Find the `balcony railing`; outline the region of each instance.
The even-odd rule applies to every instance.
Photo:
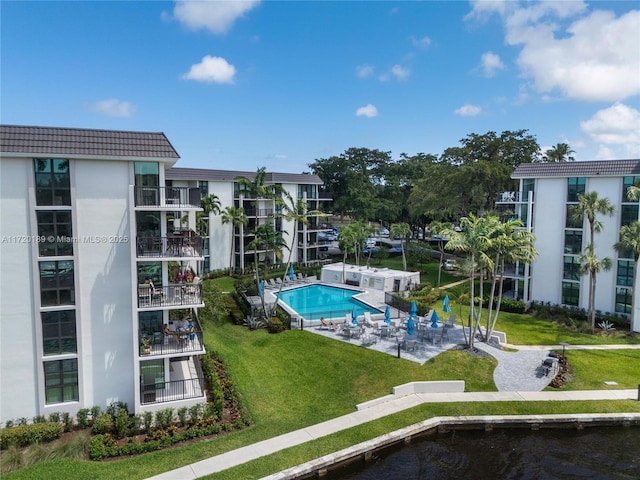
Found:
[[[516,203],[520,201],[520,192],[514,191],[507,191],[498,193],[495,202],[498,203]]]
[[[162,403],[201,397],[205,397],[204,378],[201,372],[198,378],[185,379],[166,382],[160,382],[152,384],[141,385],[141,393],[140,391],[141,404],[145,404]]]
[[[141,344],[139,350],[140,356],[149,357],[184,353],[193,354],[204,353],[203,333],[199,325],[195,320],[193,329],[189,331],[179,332],[156,332],[147,336],[148,340],[148,346]]]
[[[169,234],[165,237],[155,236],[137,236],[137,258],[155,258],[178,257],[203,257],[203,239],[193,231],[182,231]]]
[[[247,217],[256,217],[256,210],[257,212],[257,216],[260,217],[267,217],[274,214],[274,210],[272,209],[257,209],[253,207],[248,207],[250,208],[245,208],[245,213]]]
[[[202,290],[202,283],[185,283],[183,284],[172,284],[167,286],[150,288],[149,284],[140,284],[138,287],[138,308],[153,308],[177,306],[195,306],[203,303]]]
[[[200,189],[193,187],[182,187],[145,186],[141,187],[135,187],[135,206],[154,207],[196,208],[201,207],[201,202]]]

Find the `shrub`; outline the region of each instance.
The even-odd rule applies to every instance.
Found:
[[[5,449],[12,445],[22,447],[37,443],[49,442],[58,438],[63,434],[63,425],[58,422],[47,422],[45,423],[36,423],[29,425],[19,425],[15,427],[0,430],[0,449]]]
[[[187,422],[187,414],[189,409],[185,406],[186,407],[181,407],[177,409],[177,414],[179,421],[180,426],[185,426]]]
[[[268,321],[267,326],[267,330],[271,333],[279,333],[285,331],[286,329],[285,325],[282,322],[276,315],[275,317],[271,317]]]
[[[70,413],[68,412],[63,412],[62,417],[62,421],[64,428],[64,432],[69,432],[73,430],[74,423]]]
[[[191,426],[196,424],[200,418],[202,412],[203,404],[197,404],[190,407],[189,408],[189,425],[192,425]]]
[[[106,413],[99,416],[93,421],[92,430],[92,434],[104,434],[109,433],[113,430],[114,426],[114,422],[113,418],[110,414]]]
[[[61,416],[60,412],[52,412],[49,416],[49,422],[60,422]]]
[[[37,415],[32,419],[32,423],[36,424],[37,423],[46,423],[46,417],[43,415]]]
[[[98,406],[93,406],[91,409],[91,418],[92,424],[102,413],[102,411],[100,407]]]
[[[115,428],[117,437],[120,438],[127,436],[130,430],[130,418],[127,410],[121,407],[117,412],[115,420]]]
[[[169,427],[172,423],[174,418],[173,412],[173,408],[169,407],[155,412],[155,424],[156,428],[161,429],[165,429]]]
[[[84,429],[88,427],[89,425],[89,414],[91,412],[87,408],[83,408],[78,411],[76,415],[77,423],[79,429]]]
[[[151,432],[151,428],[153,423],[154,414],[150,411],[146,411],[143,415],[143,425],[144,431],[147,435]]]

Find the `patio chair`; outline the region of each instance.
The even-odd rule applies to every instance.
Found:
[[[456,325],[456,315],[455,313],[451,313],[448,320],[446,321],[444,325],[449,328],[454,328]]]
[[[363,322],[365,326],[369,326],[369,327],[373,326],[373,322],[371,317],[371,313],[367,311],[365,311],[364,314],[364,320]]]
[[[331,328],[330,322],[325,319],[323,318],[325,317],[321,317],[320,320],[320,324],[319,329],[322,330],[330,330]]]
[[[138,304],[142,307],[146,306],[150,306],[151,302],[151,286],[146,283],[144,284],[139,284],[138,291],[139,297]]]
[[[442,330],[441,335],[441,341],[449,341],[448,327],[445,326]]]

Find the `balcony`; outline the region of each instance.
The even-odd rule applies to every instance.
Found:
[[[192,357],[188,359],[177,362],[172,362],[172,370],[170,373],[170,381],[157,380],[152,383],[141,383],[140,388],[140,394],[141,404],[144,405],[171,402],[182,400],[200,398],[205,399],[206,395],[204,376],[198,361]]]
[[[203,239],[191,230],[186,230],[171,233],[164,237],[156,236],[138,236],[136,240],[137,258],[190,258],[203,256]]]
[[[195,320],[193,330],[183,332],[167,331],[159,331],[147,336],[148,342],[145,346],[141,344],[139,348],[139,356],[147,358],[165,355],[196,354],[203,354],[205,351],[202,330],[198,322]]]
[[[245,208],[245,212],[246,216],[250,218],[261,217],[268,217],[274,214],[274,210],[272,209],[257,209],[254,207],[247,207],[249,208]],[[257,216],[256,214],[257,211]]]
[[[183,283],[181,284],[171,284],[167,286],[150,288],[149,284],[140,284],[138,287],[138,308],[150,309],[166,307],[178,307],[203,306],[202,283]]]
[[[201,202],[200,189],[192,187],[179,187],[146,186],[142,187],[134,187],[135,199],[135,207],[163,207],[177,210],[182,209],[186,209],[201,208]]]
[[[518,203],[520,200],[520,192],[514,191],[508,191],[504,192],[498,193],[494,203]]]

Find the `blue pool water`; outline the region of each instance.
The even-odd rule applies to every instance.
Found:
[[[366,312],[377,313],[381,313],[381,311],[362,302],[351,297],[361,292],[360,291],[325,285],[315,284],[300,287],[281,292],[280,298],[301,316],[308,320],[316,320],[321,317],[330,318],[344,318],[347,313],[351,313],[354,307],[356,308],[358,315],[362,315]]]

